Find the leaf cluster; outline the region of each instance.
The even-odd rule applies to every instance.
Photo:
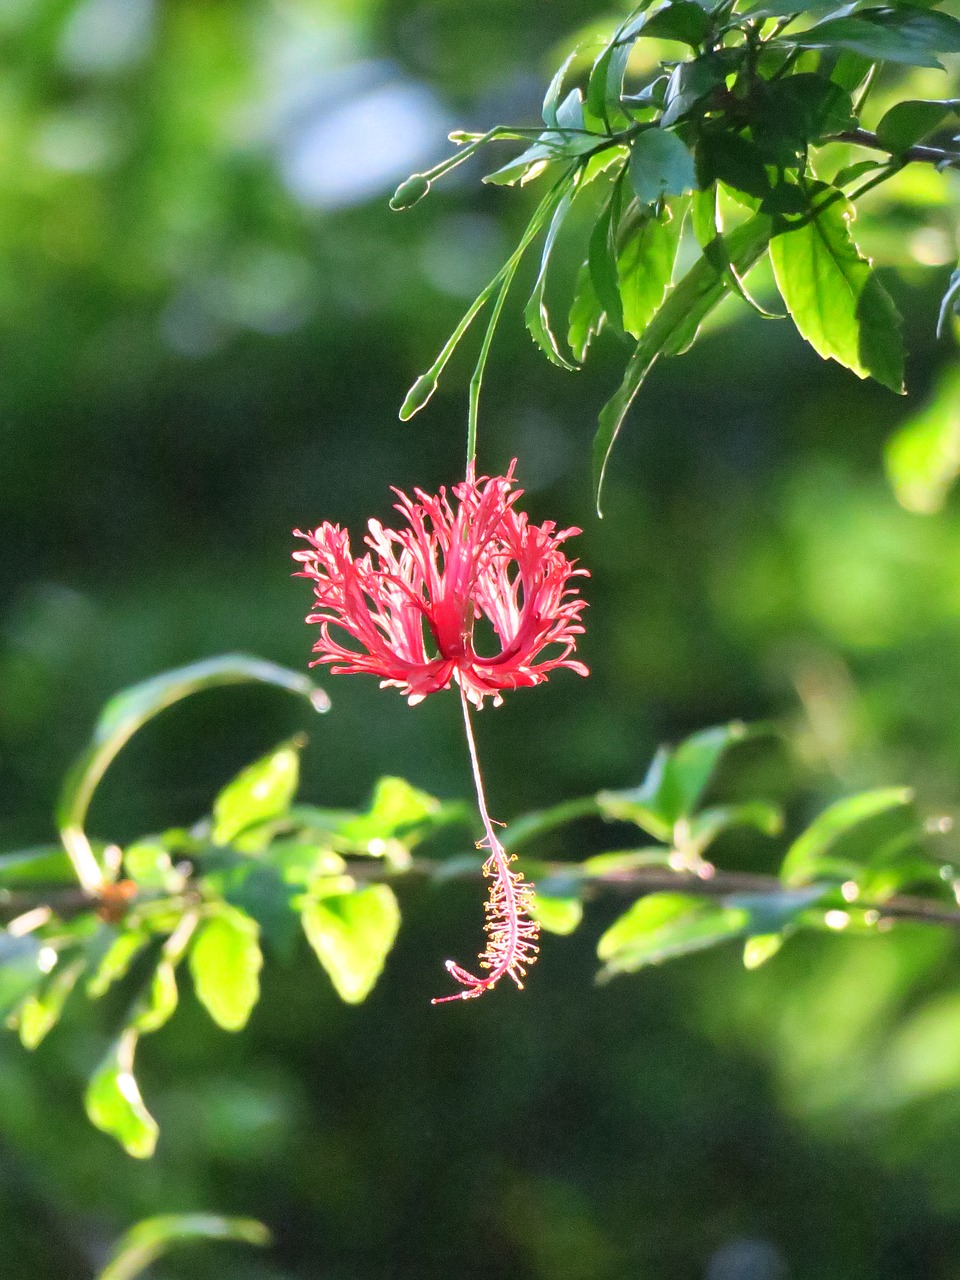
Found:
[[[726,0],[643,0],[598,49],[590,41],[572,51],[547,88],[539,130],[500,127],[483,135],[453,134],[461,150],[428,173],[415,175],[399,188],[392,207],[407,208],[425,195],[435,180],[487,145],[509,139],[528,142],[519,155],[486,175],[486,183],[521,187],[545,175],[549,186],[510,258],[474,302],[429,371],[414,384],[400,412],[406,420],[427,403],[450,356],[476,316],[491,302],[488,324],[471,385],[468,456],[475,451],[478,397],[491,340],[522,257],[538,237],[543,237],[535,285],[523,312],[529,332],[548,359],[568,370],[579,366],[604,328],[635,343],[621,386],[602,411],[594,446],[594,476],[598,499],[611,449],[634,399],[657,360],[689,350],[704,323],[726,297],[734,294],[768,318],[775,316],[748,293],[744,277],[767,258],[784,304],[801,335],[819,354],[901,393],[904,388],[904,351],[897,309],[853,235],[856,201],[911,162],[960,165],[960,152],[926,145],[956,115],[957,100],[899,100],[869,132],[862,121],[877,74],[887,65],[941,68],[940,55],[960,53],[960,21],[932,7],[792,0],[747,4]],[[580,235],[579,266],[562,323],[553,319],[546,300],[559,238]],[[955,279],[945,296],[940,326],[958,301]],[[871,157],[849,161],[860,147]]]

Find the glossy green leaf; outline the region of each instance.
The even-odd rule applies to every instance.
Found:
[[[871,15],[879,11],[861,11],[858,15],[827,19],[800,33],[785,34],[780,41],[806,48],[845,49],[875,61],[891,61],[914,66],[943,68],[931,50],[938,47],[946,51],[950,38],[946,30],[931,40],[933,29],[926,24],[913,23],[907,14],[888,24]]]
[[[668,196],[685,194],[697,184],[693,157],[687,147],[675,132],[661,128],[650,128],[641,132],[631,144],[628,172],[633,191],[641,204],[653,204]]]
[[[758,968],[774,956],[781,948],[785,940],[784,933],[772,933],[755,935],[747,938],[744,945],[743,962],[745,968],[752,971]]]
[[[661,215],[643,214],[626,225],[617,262],[617,268],[624,329],[638,339],[663,302],[672,279],[686,208],[685,200],[674,212],[668,205]]]
[[[574,295],[569,314],[567,339],[575,360],[580,363],[584,361],[592,340],[601,332],[605,319],[605,314],[593,284],[589,264],[586,260],[580,267],[576,280]]]
[[[178,992],[174,965],[168,958],[160,957],[146,990],[137,1002],[132,1015],[131,1025],[139,1034],[148,1034],[156,1031],[166,1024],[175,1012],[178,1004]]]
[[[197,996],[213,1020],[225,1030],[236,1031],[245,1026],[260,994],[259,977],[263,962],[259,941],[259,925],[243,912],[226,904],[220,904],[215,914],[200,925],[189,954],[189,964]]]
[[[744,9],[739,16],[745,20],[786,17],[806,13],[813,13],[837,8],[837,0],[809,0],[805,3],[801,0],[759,0],[759,2]]]
[[[535,893],[531,904],[530,915],[545,931],[562,936],[572,934],[583,920],[583,904],[577,897],[557,897],[540,893]]]
[[[933,514],[941,509],[960,472],[960,369],[952,368],[941,379],[932,401],[896,431],[885,447],[886,469],[897,499],[904,508],[917,514]]]
[[[245,1243],[262,1247],[270,1243],[270,1233],[262,1223],[249,1218],[233,1218],[210,1214],[172,1214],[149,1218],[138,1223],[120,1238],[97,1280],[134,1280],[174,1246],[205,1240]]]
[[[689,820],[689,843],[702,853],[720,834],[732,828],[749,826],[770,837],[780,834],[783,828],[783,814],[776,806],[760,801],[732,805],[712,807],[701,811]]]
[[[400,921],[400,912],[395,896],[388,885],[374,885],[348,894],[342,894],[309,901],[303,909],[302,920],[306,935],[341,999],[348,1003],[361,1003],[373,988],[395,940]]]
[[[660,357],[682,352],[695,340],[700,324],[733,287],[729,272],[719,270],[705,258],[701,258],[674,287],[639,341],[629,361],[620,387],[601,412],[593,446],[593,469],[598,515],[602,515],[600,500],[610,454],[628,411],[651,369]],[[760,213],[726,236],[727,252],[738,276],[743,278],[765,252],[772,232],[772,221]]]
[[[732,68],[730,61],[716,54],[708,54],[691,61],[678,64],[669,80],[664,101],[664,111],[660,121],[660,128],[664,131],[681,119],[696,106],[710,93],[724,83],[727,75]]]
[[[956,113],[958,103],[954,100],[937,101],[931,100],[908,100],[897,103],[887,111],[878,124],[875,132],[878,140],[882,146],[895,154],[905,151],[928,136],[938,128],[949,115]]]
[[[597,954],[605,964],[599,976],[602,981],[621,973],[635,972],[643,967],[707,948],[743,934],[749,922],[749,913],[741,908],[731,908],[697,898],[671,893],[656,893],[640,899],[603,934],[598,944]]]
[[[674,0],[669,4],[664,6],[647,19],[642,30],[643,36],[676,41],[687,44],[695,48],[703,43],[711,29],[712,24],[709,16],[701,5],[692,0]]]
[[[575,190],[571,187],[558,204],[545,237],[538,276],[524,312],[526,325],[533,339],[552,363],[571,371],[576,367],[564,355],[551,328],[545,297],[548,268],[557,237],[572,203]]]
[[[378,780],[367,812],[349,819],[340,826],[339,835],[345,841],[358,846],[391,838],[411,837],[421,828],[430,828],[463,816],[461,806],[443,805],[439,800],[398,777],[387,776]]]
[[[950,314],[955,316],[960,315],[960,267],[951,274],[950,282],[942,300],[938,318],[937,331],[937,338],[942,337],[944,327]]]
[[[74,989],[86,963],[85,957],[79,957],[68,964],[57,967],[39,991],[30,995],[16,1011],[15,1020],[19,1037],[24,1047],[31,1050],[37,1047],[59,1020],[68,998]]]
[[[133,1071],[137,1032],[128,1028],[110,1050],[90,1080],[85,1093],[85,1105],[88,1117],[95,1126],[115,1138],[132,1157],[149,1158],[154,1152],[159,1131],[156,1122],[144,1105]]]
[[[86,993],[89,998],[96,999],[104,995],[112,985],[125,977],[138,954],[145,948],[150,940],[150,934],[141,925],[125,926],[108,946],[86,984]]]
[[[707,729],[690,736],[673,749],[661,748],[656,754],[640,787],[633,790],[602,793],[598,798],[607,815],[635,822],[657,838],[669,839],[675,823],[682,818],[689,818],[697,808],[723,755],[732,747],[759,731],[740,722],[732,722],[727,725]]]
[[[76,877],[71,861],[60,844],[41,846],[0,855],[0,885],[6,888],[22,885],[75,883]]]
[[[221,845],[229,844],[240,833],[253,825],[285,814],[296,794],[299,781],[299,748],[297,743],[286,743],[243,770],[219,793],[214,803],[211,837],[213,843]]]
[[[588,261],[592,287],[609,322],[618,332],[623,330],[623,319],[617,272],[617,242],[621,208],[621,187],[616,183],[595,223],[590,236],[588,248]]]
[[[902,811],[912,803],[913,793],[905,788],[884,788],[863,793],[838,801],[825,810],[790,847],[781,868],[781,878],[789,885],[801,885],[811,880],[830,875],[836,879],[844,879],[856,874],[858,861],[866,861],[875,851],[869,821],[896,809]],[[903,814],[908,826],[914,825],[909,814]]]
[[[822,187],[815,198],[816,215],[773,238],[769,248],[777,285],[800,333],[823,358],[833,358],[862,378],[872,376],[892,390],[902,393],[904,356],[900,320],[892,301],[851,237],[850,224],[855,215],[852,204],[836,190]]]

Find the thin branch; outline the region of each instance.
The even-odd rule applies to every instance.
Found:
[[[908,162],[930,163],[939,168],[960,167],[960,153],[926,145],[916,144],[895,155],[898,159]],[[893,155],[894,153],[880,141],[875,133],[860,128],[829,136],[829,141],[845,142]]]

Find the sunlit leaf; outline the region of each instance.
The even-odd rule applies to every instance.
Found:
[[[557,206],[546,235],[542,251],[540,267],[533,291],[526,306],[524,314],[527,327],[538,346],[552,362],[568,370],[575,368],[562,352],[550,325],[550,319],[545,300],[548,267],[557,237],[573,200],[574,191],[571,187]]]
[[[849,201],[835,190],[821,189],[815,200],[816,215],[772,239],[769,249],[778,288],[801,334],[823,358],[833,358],[862,378],[872,376],[895,392],[902,392],[904,356],[899,317],[894,304],[852,239],[849,226],[855,212]]]
[[[840,800],[821,813],[789,849],[781,868],[781,877],[788,885],[801,885],[810,880],[829,875],[836,879],[843,879],[857,875],[859,861],[868,861],[877,850],[870,824],[872,819],[898,811],[896,832],[911,831],[916,824],[906,809],[913,801],[913,792],[903,788],[886,788],[866,792]]]
[[[583,904],[578,898],[556,897],[539,892],[534,894],[529,914],[548,932],[565,936],[574,932],[583,919]]]
[[[361,1003],[373,988],[395,940],[400,921],[400,912],[395,896],[388,885],[374,885],[357,891],[309,901],[303,909],[302,920],[306,935],[341,999],[349,1003]]]
[[[146,1109],[133,1073],[134,1058],[137,1042],[137,1032],[129,1027],[112,1047],[90,1080],[85,1095],[85,1104],[88,1117],[95,1126],[115,1138],[129,1154],[137,1158],[148,1158],[154,1152],[159,1131],[155,1120]]]
[[[121,930],[107,948],[86,984],[86,995],[92,999],[100,998],[115,983],[123,978],[128,972],[135,958],[147,945],[150,940],[150,934],[138,924]]]
[[[117,1242],[104,1269],[100,1272],[98,1280],[133,1280],[173,1246],[205,1240],[236,1242],[259,1246],[270,1244],[270,1233],[262,1223],[249,1218],[232,1218],[209,1214],[175,1214],[157,1216],[139,1222]]]
[[[39,991],[30,995],[16,1011],[16,1026],[22,1044],[29,1049],[35,1049],[57,1023],[85,965],[85,957],[79,957],[70,963],[56,968]]]
[[[745,968],[749,970],[757,969],[775,955],[781,948],[785,940],[784,934],[780,933],[753,935],[744,942],[743,964]]]
[[[623,316],[623,328],[638,339],[664,300],[672,278],[684,218],[686,201],[675,213],[667,206],[660,217],[649,214],[640,217],[627,226],[617,261],[617,268]]]
[[[245,769],[221,791],[214,802],[211,838],[215,844],[227,844],[248,827],[284,814],[295,797],[299,780],[299,748],[297,743],[286,743]]]
[[[260,994],[259,977],[263,961],[259,943],[259,928],[256,922],[243,912],[226,904],[219,904],[215,914],[200,925],[189,953],[189,963],[197,996],[215,1022],[225,1030],[236,1031],[245,1026]]]
[[[878,124],[875,132],[878,140],[883,147],[895,154],[905,151],[934,132],[950,114],[955,114],[958,103],[954,100],[939,101],[931,100],[908,100],[897,103],[887,111]]]
[[[641,132],[631,144],[628,172],[633,191],[642,204],[653,204],[667,196],[684,194],[695,186],[697,181],[693,157],[687,147],[675,132],[661,128],[650,128]]]
[[[671,893],[656,893],[640,899],[603,934],[598,944],[597,954],[605,963],[600,975],[602,980],[685,954],[707,948],[743,934],[749,922],[749,913],[741,908],[730,908],[702,899]]]

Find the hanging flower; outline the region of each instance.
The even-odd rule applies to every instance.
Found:
[[[488,853],[482,872],[491,882],[486,911],[487,944],[479,959],[479,976],[450,960],[445,967],[463,989],[434,1003],[478,997],[507,975],[521,988],[527,967],[536,960],[539,925],[530,917],[533,889],[513,867],[488,813],[468,704],[481,708],[488,696],[499,706],[503,690],[542,683],[559,666],[587,676],[587,667],[573,658],[584,604],[572,579],[588,574],[565,555],[561,545],[579,529],[557,531],[553,521],[536,526],[515,505],[523,490],[514,489],[514,461],[505,476],[469,478],[454,487],[452,504],[443,488],[436,497],[415,489],[413,499],[394,489],[406,527],[391,530],[370,519],[363,554],[354,559],[347,531],[326,522],[312,532],[295,531],[309,546],[294,553],[299,575],[313,581],[315,605],[306,622],[320,625],[313,664],[330,663],[334,674],[361,673],[379,675],[382,686],[399,687],[412,705],[455,682],[459,685],[465,730],[485,837],[477,846]],[[487,644],[477,637],[477,624],[485,622],[490,634]]]
[[[453,505],[442,488],[436,497],[415,489],[414,500],[394,489],[407,527],[395,530],[370,520],[364,555],[352,557],[348,532],[327,522],[312,532],[294,531],[309,544],[293,556],[303,566],[298,575],[313,580],[316,605],[307,622],[320,624],[315,663],[332,663],[334,673],[365,673],[379,675],[382,685],[402,689],[412,706],[455,681],[478,709],[489,696],[499,706],[502,690],[542,683],[553,669],[564,666],[586,676],[586,666],[571,657],[582,629],[580,614],[585,605],[571,579],[588,574],[565,555],[561,544],[580,530],[573,528],[557,532],[553,521],[537,526],[514,507],[523,490],[514,489],[513,462],[506,476],[466,481],[453,487]],[[487,646],[475,640],[475,627],[482,618],[490,625],[492,655],[477,651]]]

